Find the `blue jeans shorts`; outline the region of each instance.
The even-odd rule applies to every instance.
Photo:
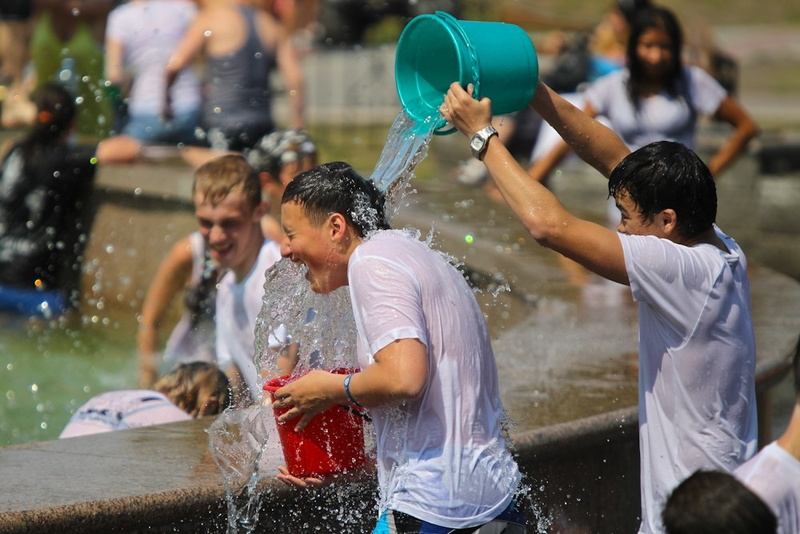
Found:
[[[176,114],[172,120],[168,121],[156,115],[131,115],[128,122],[123,128],[122,133],[136,139],[144,144],[197,144],[197,130],[200,124],[200,110],[193,112],[187,112]]]

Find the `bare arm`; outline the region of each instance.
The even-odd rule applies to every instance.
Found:
[[[375,362],[353,376],[350,383],[350,392],[358,403],[368,408],[373,407],[398,404],[417,398],[423,391],[427,382],[428,362],[426,347],[417,339],[401,339],[386,346],[375,355]],[[334,404],[348,404],[343,384],[345,376],[322,371],[313,371],[276,391],[276,401],[272,406],[278,408],[294,406],[280,418],[284,420],[303,416],[298,423],[298,429],[302,429],[311,418]]]
[[[553,171],[571,152],[570,146],[562,140],[558,140],[550,151],[531,163],[527,171],[533,179],[544,183]],[[584,108],[584,113],[593,118],[597,115],[593,108],[589,103]]]
[[[559,133],[562,138],[579,157],[607,177],[616,166],[630,151],[617,134],[572,104],[540,81],[530,104],[533,109]]]
[[[294,48],[288,36],[285,36],[279,40],[276,54],[278,65],[285,83],[291,111],[291,118],[290,127],[296,129],[302,129],[305,127],[304,114],[304,76],[297,56]]]
[[[123,46],[121,42],[113,39],[106,39],[105,46],[105,56],[104,60],[105,72],[105,77],[111,82],[116,85],[121,86],[125,85],[123,61]]]
[[[171,104],[171,89],[175,82],[179,73],[191,63],[203,50],[206,42],[207,34],[210,30],[211,26],[207,9],[202,9],[195,17],[180,42],[171,55],[166,66],[165,79],[164,116],[172,117]]]
[[[498,139],[491,139],[485,154],[484,161],[503,196],[520,221],[537,242],[560,253],[602,276],[627,285],[628,280],[621,243],[616,232],[591,222],[580,219],[570,214],[550,191],[527,174]],[[610,173],[618,161],[628,153],[627,148],[621,141],[605,140],[600,136],[608,130],[554,93],[555,98],[546,95],[538,97],[545,103],[538,106],[544,109],[543,119],[562,120],[569,125],[552,126],[567,137],[588,135],[588,140],[595,141],[606,150],[607,154],[597,153],[597,149],[591,146],[581,146],[575,151],[593,158],[596,165]],[[491,102],[487,99],[476,100],[455,83],[445,98],[445,116],[463,133],[468,136],[490,123],[491,115]],[[548,89],[543,83],[537,91]],[[595,129],[593,122],[605,130]]]
[[[715,177],[726,168],[740,155],[744,152],[748,144],[758,133],[758,126],[739,102],[730,96],[723,100],[714,117],[728,123],[734,127],[734,131],[727,141],[712,158],[709,163],[709,169]]]
[[[189,238],[185,237],[175,244],[160,265],[151,284],[143,304],[137,338],[137,347],[139,352],[140,384],[144,387],[150,387],[157,377],[157,367],[155,359],[159,346],[159,332],[163,316],[177,293],[184,288],[191,275],[192,264],[193,260]]]

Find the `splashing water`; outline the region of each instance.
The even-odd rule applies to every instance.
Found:
[[[254,361],[262,379],[279,375],[278,355],[291,355],[297,362],[291,375],[297,376],[313,369],[359,368],[356,359],[356,331],[348,289],[344,287],[325,295],[314,293],[305,279],[306,268],[283,258],[267,271],[261,312],[256,323],[256,343]],[[245,414],[223,413],[209,429],[209,449],[225,480],[228,509],[228,532],[253,532],[257,523],[262,493],[257,486],[261,479],[274,476],[277,467],[266,468],[265,457],[281,452],[277,441],[272,410],[268,406],[248,409]],[[420,125],[402,110],[392,125],[385,145],[371,178],[379,190],[386,195],[386,214],[389,221],[396,212],[412,178],[414,169],[426,156],[437,120],[430,120]],[[278,352],[269,345],[276,339],[284,340]],[[347,524],[346,508],[342,505],[342,523]]]
[[[396,118],[389,132],[385,145],[378,162],[370,178],[379,190],[386,195],[386,215],[390,221],[398,208],[417,165],[427,156],[428,148],[436,126],[436,121],[430,120],[422,124],[418,123],[402,110]]]

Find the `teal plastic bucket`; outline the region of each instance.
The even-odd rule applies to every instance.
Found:
[[[494,114],[518,112],[528,104],[534,93],[538,80],[538,60],[532,40],[521,27],[512,24],[493,22],[461,21],[442,11],[431,15],[421,15],[412,19],[401,34],[396,51],[395,66],[395,78],[398,95],[404,110],[418,123],[436,122],[437,134],[453,133],[453,128],[442,129],[446,125],[438,110],[451,83],[457,81],[464,87],[471,83],[475,88],[474,96],[491,98]]]

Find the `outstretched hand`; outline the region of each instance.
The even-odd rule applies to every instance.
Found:
[[[469,137],[479,130],[491,124],[492,115],[491,100],[485,97],[478,100],[473,97],[473,85],[469,84],[465,91],[457,81],[450,86],[440,110],[444,117],[449,121],[462,133]]]
[[[315,477],[300,478],[290,474],[288,470],[285,466],[278,466],[279,473],[276,478],[288,485],[299,488],[306,489],[321,487],[327,483],[326,479]]]

